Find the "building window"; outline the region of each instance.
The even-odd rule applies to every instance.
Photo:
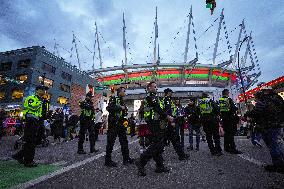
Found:
[[[17,69],[18,67],[18,69],[27,68],[29,67],[31,63],[31,59],[24,59],[26,60],[22,60],[18,61]]]
[[[19,99],[23,98],[24,94],[24,90],[22,89],[14,89],[12,92],[12,99]]]
[[[44,78],[44,86],[51,88],[53,85],[53,80],[46,78]],[[40,84],[41,83],[43,82],[43,77],[41,76],[40,75],[38,80]]]
[[[59,96],[57,100],[58,103],[61,104],[67,104],[68,102],[68,98],[60,96]]]
[[[0,91],[0,100],[3,100],[5,97],[5,92],[4,91]]]
[[[44,63],[43,62],[42,68],[43,70],[48,72],[51,73],[55,74],[56,68],[48,64]]]
[[[1,63],[0,66],[0,71],[7,71],[11,70],[12,66],[12,62],[4,62],[6,63]]]
[[[71,81],[72,77],[73,76],[65,72],[62,72],[61,75],[62,78],[68,81]]]
[[[28,76],[27,74],[23,74],[19,75],[15,78],[21,82],[19,83],[24,83],[26,80],[27,82]]]
[[[68,85],[62,84],[61,82],[60,87],[60,88],[62,91],[70,93],[70,86]]]

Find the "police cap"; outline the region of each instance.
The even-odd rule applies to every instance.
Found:
[[[201,98],[208,98],[210,96],[206,93],[204,91],[201,96]]]
[[[228,94],[229,92],[229,90],[228,89],[224,89],[222,92],[222,95]]]

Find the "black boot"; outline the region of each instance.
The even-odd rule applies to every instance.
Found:
[[[104,165],[108,167],[117,167],[117,163],[111,160],[107,160],[107,162],[106,160]]]
[[[196,146],[195,150],[198,151],[199,151],[199,145],[196,145]]]
[[[86,152],[82,149],[78,149],[77,153],[80,154],[86,154]]]
[[[233,150],[228,153],[235,154],[242,154],[242,152],[236,149]]]
[[[26,163],[24,163],[25,168],[26,167],[31,167],[29,168],[36,167],[37,167],[37,162],[36,164],[33,160],[32,162]]]
[[[179,157],[180,162],[181,161],[188,160],[190,156],[187,154],[185,154]]]
[[[123,165],[133,164],[134,163],[134,159],[133,159],[129,157],[128,159],[123,160]]]
[[[191,151],[193,150],[193,145],[190,145],[190,146],[186,148]]]
[[[162,167],[156,167],[155,172],[158,173],[169,172],[170,170],[170,169],[164,166],[160,166]]]
[[[146,171],[144,167],[141,163],[141,160],[140,159],[136,161],[135,164],[137,166],[138,170],[138,176],[146,176]]]
[[[99,149],[91,148],[90,151],[90,153],[96,153],[100,150]]]
[[[23,158],[18,155],[19,154],[16,154],[12,155],[12,157],[13,159],[18,161],[20,164],[24,164],[24,162]]]

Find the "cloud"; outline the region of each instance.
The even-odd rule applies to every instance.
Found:
[[[58,49],[61,56],[68,62],[78,65],[74,47],[71,60],[69,52],[72,46],[72,34],[76,34],[80,61],[84,70],[90,69],[93,64],[92,53],[95,40],[95,34],[94,23],[97,22],[103,62],[105,67],[119,65],[124,58],[122,43],[122,13],[125,12],[126,30],[128,61],[130,63],[140,64],[153,61],[153,43],[154,31],[153,26],[155,15],[155,7],[158,6],[158,14],[160,54],[163,62],[183,62],[188,18],[191,3],[193,7],[193,20],[195,28],[199,55],[199,63],[212,63],[212,59],[219,21],[221,10],[225,8],[225,21],[233,54],[235,50],[234,45],[238,39],[239,25],[244,17],[245,19],[247,33],[252,32],[255,47],[263,74],[260,79],[266,81],[283,74],[283,69],[279,69],[282,65],[284,34],[283,11],[284,5],[282,0],[266,1],[224,1],[217,1],[217,8],[211,17],[209,10],[205,8],[205,1],[195,0],[179,0],[175,1],[153,0],[145,0],[141,3],[129,0],[84,0],[80,1],[74,0],[58,0],[54,1],[36,0],[20,0],[8,1],[0,0],[0,35],[1,51],[36,45],[45,46],[49,51],[54,52],[54,37],[59,45]],[[225,40],[223,25],[222,26],[218,50],[216,64],[229,59],[227,40]],[[190,33],[188,60],[194,59],[195,55],[193,32]],[[96,49],[95,67],[99,66],[98,53]],[[204,32],[213,22],[213,26],[208,31]],[[274,66],[266,66],[270,64]]]

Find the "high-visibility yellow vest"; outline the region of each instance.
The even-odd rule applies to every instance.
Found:
[[[33,115],[34,116],[38,118],[42,116],[42,102],[40,98],[36,95],[33,95],[29,96],[25,99],[24,104],[23,117],[25,118],[27,114]]]
[[[174,102],[172,101],[174,100],[171,100],[171,104],[172,116],[176,116],[177,114],[177,108]],[[164,103],[163,105],[164,109],[166,106]],[[163,98],[163,102],[165,102],[165,98]]]
[[[213,110],[212,105],[209,98],[204,98],[200,99],[198,103],[200,110],[201,114],[208,114],[212,113]]]
[[[93,119],[95,119],[95,114],[94,110],[90,109],[88,109],[82,108],[81,112],[81,116],[83,117],[87,117]],[[79,102],[80,104],[85,102],[83,101],[84,102]]]
[[[144,111],[144,119],[148,121],[151,120],[157,120],[159,119],[159,115],[154,111],[153,107],[149,106],[149,103],[148,105],[147,100],[145,100]],[[164,103],[158,98],[157,97],[158,101],[159,105],[160,105],[161,109],[164,109]]]
[[[220,112],[229,112],[230,110],[230,106],[229,99],[225,97],[223,97],[219,99]]]

